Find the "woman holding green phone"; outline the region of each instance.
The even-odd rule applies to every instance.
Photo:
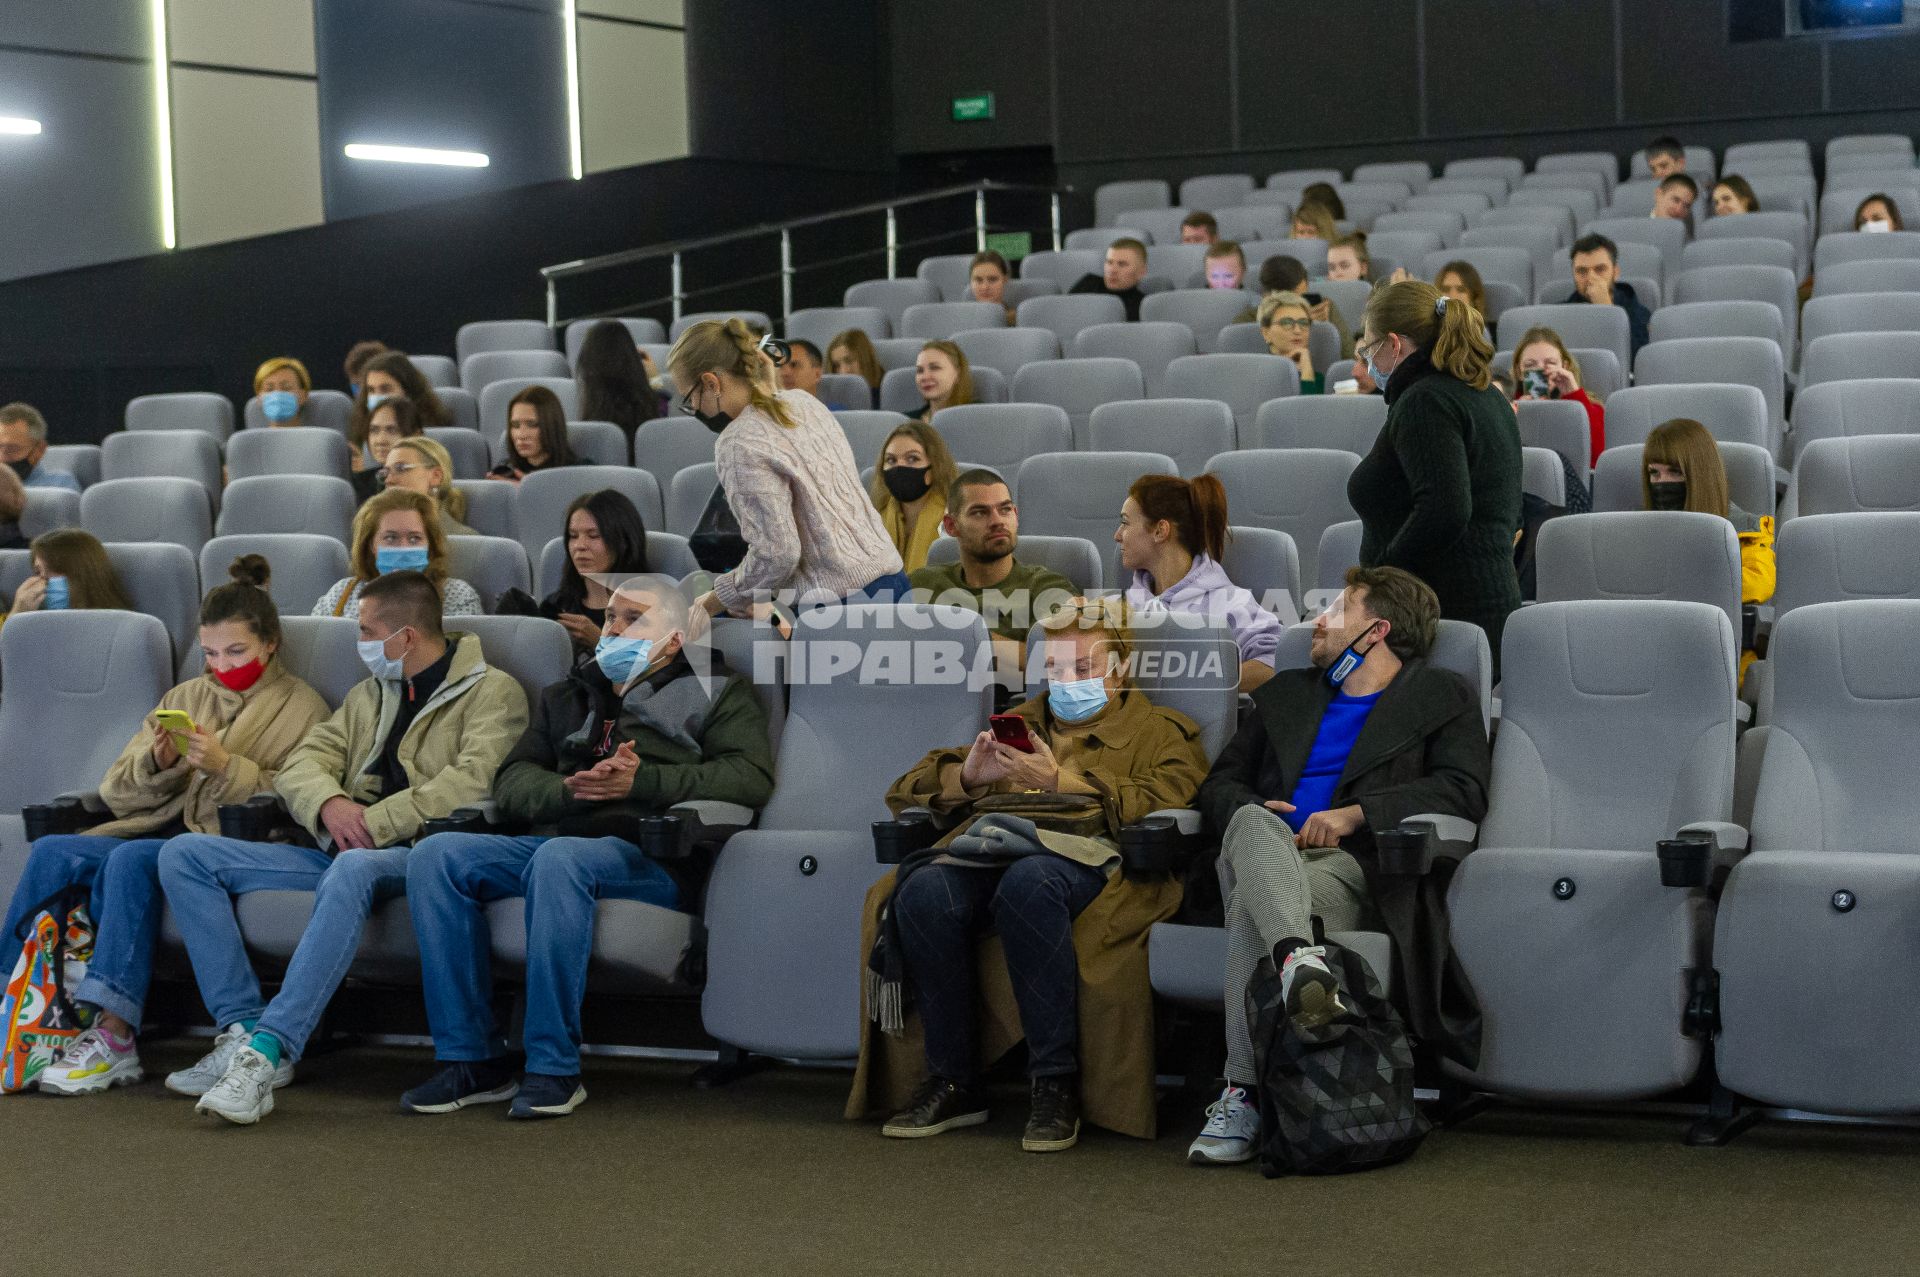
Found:
[[[142,1077],[134,1039],[148,986],[161,906],[156,857],[168,836],[187,831],[218,833],[218,807],[271,791],[274,773],[303,737],[330,712],[321,697],[274,658],[282,635],[277,611],[265,588],[270,568],[262,556],[249,554],[230,566],[233,580],[210,591],[203,603],[199,633],[207,672],[171,690],[101,780],[100,797],[114,818],[80,835],[49,835],[36,841],[6,913],[5,938],[14,942],[42,907],[70,886],[86,887],[97,941],[75,1001],[97,1012],[92,1025],[39,1075],[40,1090],[67,1095],[97,1093]]]

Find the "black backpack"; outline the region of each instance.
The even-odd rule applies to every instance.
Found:
[[[1259,1155],[1264,1175],[1345,1173],[1389,1165],[1412,1155],[1430,1127],[1415,1105],[1413,1051],[1401,1020],[1363,958],[1335,944],[1327,943],[1325,961],[1338,981],[1345,1010],[1322,1027],[1299,1030],[1287,1015],[1281,993],[1280,954],[1262,958],[1250,981],[1245,999],[1255,1053],[1261,1123]]]

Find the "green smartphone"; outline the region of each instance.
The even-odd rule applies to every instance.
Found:
[[[196,730],[190,716],[183,711],[160,709],[153,713],[155,722],[170,733],[176,750],[183,754],[187,751],[191,733]]]

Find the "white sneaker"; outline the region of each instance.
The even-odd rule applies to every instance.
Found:
[[[136,1049],[130,1043],[126,1051],[117,1050],[99,1028],[89,1028],[65,1047],[60,1056],[48,1065],[38,1078],[38,1089],[55,1094],[72,1096],[105,1092],[114,1086],[136,1083],[142,1079],[143,1073]]]
[[[1290,1019],[1296,1027],[1304,1029],[1323,1026],[1346,1009],[1340,1000],[1338,981],[1324,961],[1324,946],[1303,946],[1294,949],[1285,961],[1282,970],[1282,998]]]
[[[195,1098],[205,1095],[225,1074],[238,1050],[249,1044],[253,1033],[236,1022],[215,1038],[213,1049],[190,1068],[170,1073],[165,1081],[166,1088],[178,1094]],[[274,1087],[279,1088],[289,1084],[293,1075],[292,1062],[283,1060],[275,1074]]]
[[[243,1044],[233,1055],[229,1066],[219,1079],[200,1099],[195,1108],[196,1114],[220,1116],[236,1124],[251,1125],[273,1111],[277,1068],[264,1054]]]
[[[1260,1127],[1260,1117],[1243,1088],[1228,1083],[1217,1101],[1206,1109],[1208,1121],[1188,1149],[1188,1163],[1198,1165],[1243,1163],[1253,1158]]]

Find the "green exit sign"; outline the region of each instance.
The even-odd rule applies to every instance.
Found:
[[[952,101],[951,118],[956,122],[980,121],[994,119],[994,96],[990,91],[953,97]]]

